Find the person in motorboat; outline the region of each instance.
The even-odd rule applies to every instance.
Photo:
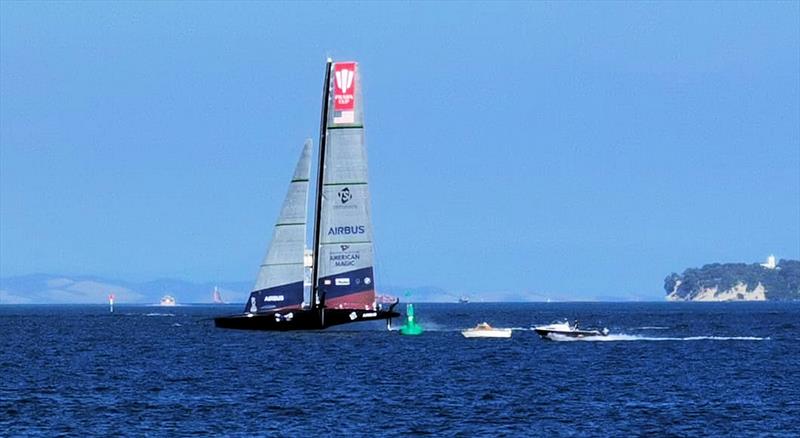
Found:
[[[553,335],[577,338],[580,338],[594,336],[604,336],[608,335],[608,329],[599,330],[597,329],[579,329],[579,322],[577,319],[571,324],[567,321],[554,323],[547,325],[534,327],[534,330],[543,338],[549,338]]]

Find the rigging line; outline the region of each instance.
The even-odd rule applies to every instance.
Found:
[[[376,238],[377,234],[376,222],[375,218],[371,213],[370,221],[371,219],[372,241],[372,248],[373,258],[372,263],[374,272],[373,276],[375,281],[373,282],[374,286],[375,296],[376,302],[379,295],[393,295],[388,290],[384,293],[380,292],[378,287],[379,281],[376,280],[381,278],[380,282],[385,286],[396,286],[392,284],[390,276],[386,274],[386,270],[382,267],[381,258],[379,254],[379,246],[376,242],[380,240]],[[380,173],[371,175],[372,179],[373,187],[378,187],[379,184],[376,185],[376,176],[379,181],[380,179]],[[370,211],[372,211],[372,206],[370,202]]]

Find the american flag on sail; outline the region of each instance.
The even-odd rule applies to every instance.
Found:
[[[355,121],[354,115],[354,111],[343,111],[339,112],[334,112],[334,117],[333,122],[336,124],[341,124],[354,123]]]

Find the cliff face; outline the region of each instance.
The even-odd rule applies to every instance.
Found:
[[[758,283],[756,287],[751,289],[746,284],[740,283],[729,289],[721,290],[717,286],[701,288],[695,293],[690,293],[689,295],[683,296],[678,290],[680,283],[678,282],[671,292],[668,293],[666,299],[669,301],[766,301],[766,290],[762,284]]]
[[[778,300],[800,300],[800,261],[788,260],[781,260],[773,270],[758,264],[731,263],[706,265],[701,268],[689,268],[680,275],[673,273],[666,277],[664,285],[667,301],[755,301]]]

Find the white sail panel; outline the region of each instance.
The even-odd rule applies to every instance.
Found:
[[[304,260],[304,253],[306,236],[307,200],[310,174],[311,140],[307,140],[304,145],[278,219],[275,225],[271,241],[266,255],[260,267],[256,281],[245,311],[252,312],[299,305],[303,300]]]

